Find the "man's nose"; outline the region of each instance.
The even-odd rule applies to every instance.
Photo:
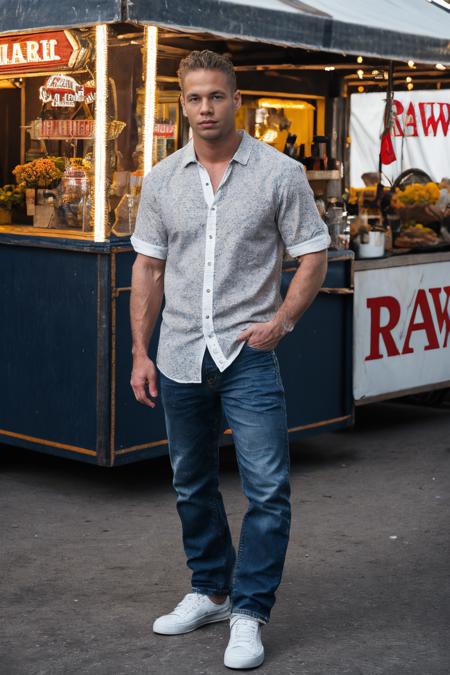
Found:
[[[201,100],[201,106],[200,110],[201,114],[207,114],[211,112],[212,110],[211,101],[206,97]]]

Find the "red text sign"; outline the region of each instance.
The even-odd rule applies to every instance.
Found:
[[[409,136],[413,137],[422,136],[436,136],[441,134],[447,136],[450,124],[450,102],[433,102],[429,101],[421,102],[415,102],[411,101],[405,110],[403,103],[398,100],[394,100],[395,122],[393,131],[395,136]]]
[[[162,138],[175,138],[175,125],[168,123],[155,123],[154,128],[154,136]]]
[[[59,69],[69,65],[71,58],[79,49],[79,45],[69,31],[52,31],[42,33],[4,37],[0,38],[0,75],[7,73],[16,74],[32,72],[44,72],[55,67]]]
[[[34,120],[31,124],[31,138],[39,140],[52,139],[64,140],[67,139],[89,139],[94,138],[95,130],[95,121],[91,119],[59,120],[48,119],[46,120]]]
[[[423,332],[426,339],[424,351],[447,348],[450,331],[450,285],[442,288],[417,289],[410,313],[404,337],[395,339],[393,332],[400,320],[402,313],[402,308],[398,300],[392,296],[386,296],[367,298],[367,306],[370,312],[370,353],[365,357],[366,361],[382,359],[381,345],[384,344],[387,358],[401,355],[415,353],[411,343],[411,338],[415,332]],[[388,318],[382,323],[381,319],[382,311]],[[435,319],[433,317],[432,308],[434,308]]]

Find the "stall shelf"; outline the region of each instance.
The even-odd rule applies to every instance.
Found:
[[[392,256],[376,259],[356,260],[354,264],[354,311],[353,388],[355,404],[360,405],[396,397],[450,387],[450,250]]]
[[[0,345],[0,381],[4,383],[0,411],[0,440],[5,443],[107,466],[111,466],[167,454],[167,441],[161,404],[154,411],[136,403],[129,384],[131,365],[131,338],[129,326],[129,299],[134,253],[126,240],[100,243],[0,234],[0,287],[2,291],[0,323],[3,327]],[[281,344],[278,353],[287,395],[288,423],[291,438],[320,430],[342,428],[353,423],[353,409],[351,391],[351,335],[352,299],[351,277],[352,253],[330,253],[329,271],[319,297],[296,328]],[[281,291],[284,296],[297,266],[297,261],[284,262]],[[154,358],[159,331],[159,321],[149,349]],[[225,430],[223,443],[231,442],[230,433]]]

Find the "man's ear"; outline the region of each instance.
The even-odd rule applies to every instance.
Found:
[[[239,110],[241,106],[242,101],[241,96],[241,94],[239,90],[236,90],[233,95],[233,99],[235,111]]]
[[[181,92],[180,97],[180,101],[182,109],[183,114],[186,118],[187,116],[185,105],[185,102],[183,94]]]

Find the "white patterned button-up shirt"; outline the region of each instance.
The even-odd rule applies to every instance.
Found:
[[[166,261],[164,281],[165,300],[156,365],[169,379],[185,383],[201,383],[202,362],[206,346],[220,371],[224,371],[238,355],[243,345],[235,339],[249,324],[270,321],[281,304],[280,285],[284,250],[294,257],[326,249],[330,242],[327,228],[319,215],[302,165],[243,131],[242,140],[223,177],[215,195],[207,171],[197,160],[192,141],[154,167],[144,180],[135,231],[130,241],[136,252]]]

